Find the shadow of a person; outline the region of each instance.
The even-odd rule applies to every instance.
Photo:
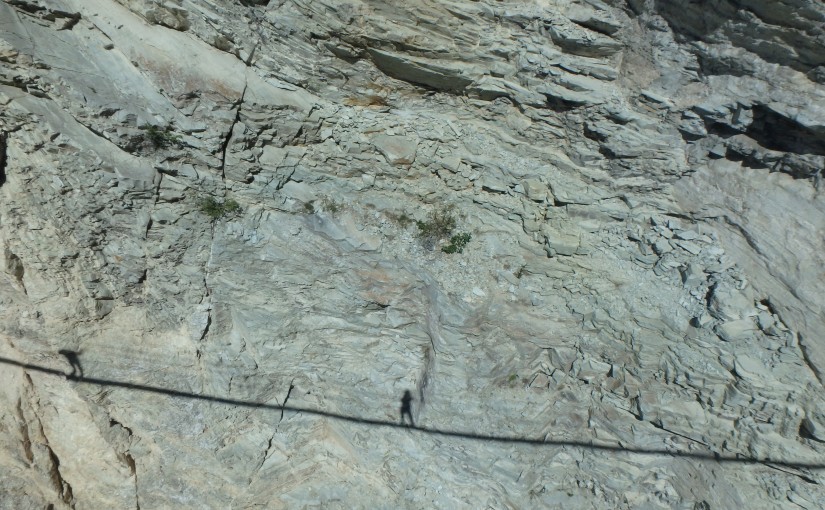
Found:
[[[71,373],[65,376],[70,379],[74,379],[83,378],[83,371],[82,366],[79,359],[79,352],[65,349],[62,349],[57,352],[66,358],[72,369]]]
[[[409,418],[410,426],[415,427],[415,426],[412,414],[411,405],[413,398],[409,390],[406,390],[401,400],[400,414],[401,416],[401,424],[404,425],[405,423],[405,416]]]

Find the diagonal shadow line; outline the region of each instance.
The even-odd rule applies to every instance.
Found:
[[[432,435],[504,443],[513,443],[540,446],[563,446],[601,451],[629,453],[633,454],[690,458],[725,463],[760,464],[775,468],[779,466],[800,469],[825,469],[825,462],[799,462],[768,458],[756,458],[739,455],[731,456],[724,456],[714,453],[689,452],[633,447],[620,444],[613,445],[594,443],[589,441],[557,440],[524,437],[492,435],[407,425],[385,420],[365,418],[297,406],[287,406],[247,401],[217,396],[198,394],[148,385],[88,377],[71,377],[63,371],[0,357],[0,363],[17,366],[29,370],[60,376],[79,383],[111,387],[116,387],[177,397],[201,400],[234,406],[305,413],[353,423],[392,428],[399,428]],[[803,478],[812,483],[819,483],[799,473],[789,473]]]

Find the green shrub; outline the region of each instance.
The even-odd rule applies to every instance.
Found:
[[[339,211],[341,206],[333,199],[329,197],[326,197],[321,200],[321,205],[322,209],[332,215],[335,215]]]
[[[449,254],[456,253],[463,253],[463,250],[470,241],[472,236],[468,233],[463,232],[453,235],[457,225],[456,218],[452,211],[452,207],[447,206],[432,212],[427,221],[417,221],[416,224],[418,228],[418,237],[426,249],[432,250],[438,242],[445,238],[449,238],[449,242],[446,246],[442,247],[442,251]]]
[[[404,228],[406,228],[409,224],[413,222],[413,219],[404,212],[401,213],[401,214],[396,217],[396,222],[397,220],[398,224]]]
[[[214,220],[216,220],[226,216],[232,216],[238,214],[241,210],[240,205],[234,199],[228,199],[222,202],[220,202],[213,197],[208,197],[199,201],[199,207],[200,211]]]
[[[432,250],[437,242],[451,235],[455,228],[457,223],[450,207],[445,207],[440,210],[433,211],[430,215],[427,221],[417,221],[418,232],[418,236],[425,248]]]
[[[314,203],[314,201],[308,201],[310,202],[305,202],[303,206],[304,210],[307,214],[314,214],[315,210]]]
[[[449,254],[456,253],[463,253],[463,250],[470,241],[471,239],[471,235],[465,232],[454,235],[450,238],[450,243],[442,248],[442,251]]]
[[[388,218],[402,228],[408,227],[408,226],[415,221],[405,212],[398,214],[387,212],[386,215]]]
[[[180,143],[180,137],[173,132],[170,126],[163,128],[156,126],[147,124],[139,128],[145,131],[144,135],[144,139],[148,141],[157,149],[166,148]]]

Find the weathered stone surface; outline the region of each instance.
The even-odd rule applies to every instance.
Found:
[[[665,1],[504,2],[288,0],[284,1],[0,0],[0,241],[0,508],[372,508],[556,508],[717,508],[822,506],[824,442],[825,317],[822,170],[825,163],[825,57],[820,32],[825,6],[817,0]]]
[[[370,54],[375,65],[382,71],[388,75],[403,80],[441,90],[460,92],[473,82],[463,71],[464,64],[460,63],[449,64],[406,55],[402,55],[376,49],[370,49]]]
[[[373,140],[376,149],[386,158],[387,162],[393,165],[410,165],[414,162],[418,145],[417,141],[403,136],[391,135],[378,135]]]

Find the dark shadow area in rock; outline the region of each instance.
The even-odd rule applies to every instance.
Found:
[[[686,42],[702,41],[712,46],[726,40],[733,46],[747,50],[767,62],[789,67],[803,73],[809,73],[825,63],[819,40],[806,34],[819,24],[817,12],[811,11],[793,13],[793,8],[774,9],[771,2],[754,2],[739,0],[721,0],[711,3],[695,0],[655,0],[654,11],[663,17],[680,41]],[[750,74],[727,64],[741,65],[732,60],[697,48],[703,59],[703,69],[711,74]],[[785,24],[792,29],[781,30],[776,28]],[[817,78],[818,74],[810,78]]]
[[[57,352],[64,357],[70,365],[72,370],[66,377],[72,379],[82,379],[84,375],[82,366],[79,357],[80,352],[62,349]]]
[[[411,405],[413,398],[410,391],[406,390],[401,400],[400,411],[400,421],[401,425],[405,425],[405,417],[409,419],[410,426],[415,427],[414,420],[412,414],[412,409]]]
[[[7,153],[8,133],[0,132],[0,188],[4,185],[6,181]]]
[[[785,471],[782,468],[820,470],[825,469],[825,462],[802,462],[789,459],[758,458],[737,454],[726,456],[714,452],[708,453],[634,447],[621,444],[595,443],[591,440],[559,440],[518,436],[497,435],[400,424],[394,421],[359,417],[298,406],[275,405],[209,395],[198,394],[142,384],[80,376],[72,379],[78,383],[108,387],[114,387],[175,397],[200,400],[233,406],[279,411],[287,411],[309,414],[347,422],[380,427],[404,429],[430,435],[481,441],[539,446],[549,446],[578,448],[595,451],[599,451],[703,460],[721,463],[759,464]],[[69,376],[63,371],[0,357],[0,363],[19,367],[23,369],[64,377]],[[819,483],[803,473],[788,472],[811,483]]]

